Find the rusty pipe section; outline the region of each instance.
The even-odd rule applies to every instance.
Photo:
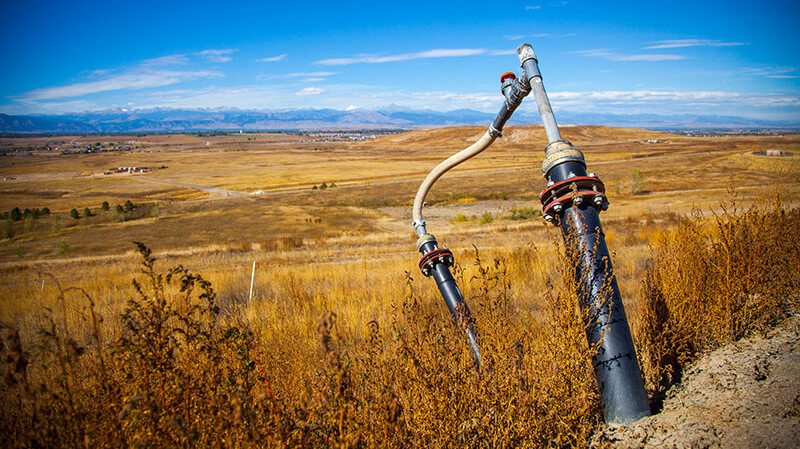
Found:
[[[594,173],[588,173],[585,158],[572,144],[561,137],[543,84],[537,61],[530,44],[522,44],[516,49],[522,65],[528,75],[549,142],[546,148],[542,169],[547,185],[540,195],[545,220],[561,228],[567,252],[575,264],[575,283],[579,291],[578,299],[585,318],[586,334],[590,347],[596,348],[592,361],[603,407],[604,418],[607,423],[628,424],[650,414],[649,406],[630,330],[614,273],[599,216],[609,206],[603,183]]]

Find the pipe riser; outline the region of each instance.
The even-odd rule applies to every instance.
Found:
[[[581,308],[586,314],[586,334],[590,347],[598,347],[592,361],[604,410],[604,418],[607,423],[628,424],[650,414],[648,402],[629,326],[602,228],[598,209],[591,203],[585,201],[582,205],[568,204],[560,215],[560,225],[568,255],[575,261],[576,284],[579,288],[579,300]],[[574,177],[587,176],[585,164],[575,161],[567,161],[554,166],[547,172],[547,179],[556,183]]]
[[[628,322],[604,237],[597,210],[592,206],[571,206],[565,210],[561,223],[568,254],[576,261],[576,281],[579,286],[579,301],[582,309],[586,314],[585,322],[587,339],[591,347],[598,347],[592,361],[604,410],[604,418],[607,423],[627,424],[649,415],[649,407]]]

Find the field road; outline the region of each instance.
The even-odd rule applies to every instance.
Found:
[[[136,179],[150,182],[166,184],[180,186],[217,194],[223,195],[226,197],[241,197],[250,196],[250,194],[224,189],[209,187],[193,184],[185,183],[174,181],[162,180],[138,176],[130,179]]]

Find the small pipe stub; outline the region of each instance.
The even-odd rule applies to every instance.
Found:
[[[507,72],[500,76],[500,82],[502,83],[507,79],[515,80],[516,79],[516,75],[512,72]]]

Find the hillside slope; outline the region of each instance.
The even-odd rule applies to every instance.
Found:
[[[485,131],[487,127],[477,126],[464,126],[418,130],[380,137],[368,143],[372,146],[389,146],[455,148],[462,148],[475,142]],[[563,137],[577,145],[616,143],[628,141],[663,140],[679,138],[676,135],[642,129],[599,126],[565,126],[560,129]],[[543,128],[539,126],[513,126],[504,130],[501,138],[496,141],[496,146],[536,145],[543,146],[547,144],[547,139]]]

